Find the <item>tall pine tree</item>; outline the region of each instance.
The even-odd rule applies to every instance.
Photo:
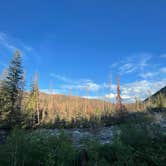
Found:
[[[21,122],[21,105],[23,96],[24,80],[24,76],[21,59],[21,56],[19,52],[20,51],[16,51],[11,61],[5,77],[1,82],[1,96],[3,99],[3,95],[5,98],[5,100],[3,100],[3,108],[5,108],[5,111],[9,111],[8,118],[10,125],[13,125]],[[6,97],[5,97],[4,95],[6,95]]]

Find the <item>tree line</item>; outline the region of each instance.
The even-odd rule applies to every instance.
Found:
[[[13,56],[9,64],[8,68],[3,71],[0,81],[0,126],[13,127],[16,125],[24,127],[35,127],[41,125],[51,126],[55,127],[60,126],[81,127],[89,127],[89,124],[93,126],[95,124],[106,123],[110,123],[112,117],[116,112],[116,105],[112,103],[104,101],[98,100],[90,100],[78,97],[72,96],[55,95],[51,94],[47,95],[39,91],[38,78],[36,74],[31,84],[31,88],[30,92],[25,92],[25,76],[22,64],[22,59],[19,51],[16,51]],[[161,93],[156,99],[156,101],[152,101],[150,97],[148,102],[144,103],[138,100],[134,103],[125,105],[127,111],[133,110],[138,111],[145,111],[149,107],[163,107],[165,99],[163,97]]]
[[[31,127],[43,124],[48,124],[67,123],[73,123],[73,125],[80,125],[84,121],[89,121],[93,119],[92,117],[101,116],[101,112],[100,110],[104,109],[105,113],[111,112],[112,104],[108,102],[93,100],[95,101],[91,101],[82,98],[69,96],[60,96],[41,94],[43,93],[39,92],[38,79],[37,74],[31,84],[31,88],[30,92],[25,92],[25,76],[22,64],[22,60],[19,51],[16,51],[13,56],[7,69],[3,71],[0,81],[0,126],[13,127],[16,125],[20,126]]]
[[[25,112],[22,111],[26,108],[29,112],[29,115],[28,115],[31,119],[32,126],[34,122],[35,123],[39,123],[39,113],[33,112],[32,114],[32,110],[39,111],[37,108],[39,91],[38,86],[38,82],[37,84],[36,79],[32,84],[32,86],[31,91],[26,104],[25,106],[24,99],[25,93],[24,95],[25,80],[21,56],[18,50],[17,50],[13,56],[7,69],[4,70],[1,77],[0,84],[0,121],[2,126],[13,127],[16,125],[21,126],[24,122],[27,117]]]

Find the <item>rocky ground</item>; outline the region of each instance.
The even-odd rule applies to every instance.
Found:
[[[164,132],[166,132],[166,113],[154,113],[153,116],[154,114],[153,118],[154,116],[154,123],[159,125]]]
[[[96,139],[102,144],[111,143],[111,142],[113,139],[114,134],[118,131],[118,125],[111,125],[113,126],[104,127],[100,127],[93,129],[63,129],[64,134],[70,137],[74,145],[78,147],[82,145],[82,141],[89,139]],[[166,114],[164,113],[154,113],[152,114],[151,114],[153,118],[153,122],[152,123],[158,124],[161,128],[162,131],[166,132]],[[37,131],[39,132],[43,132],[50,135],[57,135],[61,133],[62,131],[63,130],[58,129],[41,129]]]
[[[114,134],[116,130],[116,126],[112,126],[108,127],[104,127],[96,129],[66,129],[62,130],[58,129],[41,129],[37,132],[43,132],[49,135],[58,135],[63,132],[67,137],[68,135],[71,139],[74,145],[78,147],[81,146],[83,141],[90,139],[95,139],[99,141],[102,144],[110,143],[112,141]]]
[[[79,146],[78,147],[82,145],[82,141],[90,139],[96,139],[102,144],[111,143],[112,140],[115,133],[118,129],[118,126],[114,125],[115,126],[104,127],[100,127],[93,129],[81,129],[75,128],[77,129],[66,129],[62,130],[58,129],[40,129],[33,131],[35,132],[44,133],[47,135],[58,135],[63,132],[64,132],[64,134],[70,138],[75,146]],[[153,113],[154,120],[153,123],[160,125],[161,129],[165,132],[166,132],[166,114],[160,113]],[[0,129],[0,144],[4,142],[9,132],[10,131]]]

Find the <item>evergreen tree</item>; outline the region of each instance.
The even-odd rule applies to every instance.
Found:
[[[22,69],[21,57],[19,51],[16,51],[11,61],[8,69],[5,78],[2,79],[1,84],[1,88],[0,97],[2,98],[1,107],[3,107],[2,110],[6,112],[7,111],[9,112],[8,116],[10,125],[11,125],[22,122],[21,121],[21,106],[23,95],[24,80],[23,67]]]
[[[38,79],[37,75],[36,75],[32,84],[32,87],[29,97],[27,104],[26,109],[28,112],[29,119],[30,123],[29,125],[32,127],[36,121],[38,124],[40,121],[39,103],[39,92],[38,83]]]
[[[0,81],[0,120],[1,122],[4,121],[2,122],[6,121],[7,118],[9,114],[9,94],[8,87],[6,83],[7,70],[3,71]]]

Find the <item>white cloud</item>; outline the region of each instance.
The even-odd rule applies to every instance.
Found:
[[[83,98],[90,99],[101,99],[101,96],[82,96]]]
[[[94,91],[92,92],[98,91],[103,88],[106,88],[106,84],[101,85],[96,83],[89,79],[83,79],[75,80],[65,76],[52,73],[50,73],[50,77],[52,77],[65,83],[61,85],[61,87],[62,89],[75,90]]]
[[[116,98],[116,94],[112,93],[108,93],[110,94],[106,94],[105,97],[109,99],[113,99]]]
[[[138,72],[143,72],[146,67],[150,65],[150,63],[149,63],[152,57],[152,55],[148,53],[141,53],[125,58],[118,63],[118,64],[116,63],[111,65],[112,68],[117,68],[118,66],[118,72],[123,75],[126,74],[128,74]]]
[[[148,97],[148,96],[153,94],[159,90],[163,87],[166,86],[166,79],[162,79],[164,80],[156,81],[149,81],[145,80],[137,81],[134,82],[121,85],[121,93],[122,101],[125,102],[134,102],[135,100],[135,98],[140,98],[138,99],[143,100]],[[114,88],[111,93],[105,95],[105,97],[110,99],[111,101],[115,101],[116,99],[117,94],[116,92],[116,88]]]
[[[145,73],[140,73],[142,74],[138,75],[144,79],[152,78],[158,74],[159,73],[153,72],[147,72]]]
[[[6,33],[0,32],[0,45],[4,46],[5,47],[11,51],[13,52],[18,49],[17,48],[12,42],[11,39],[10,40]]]
[[[127,73],[125,74],[130,73],[131,73],[135,71],[136,71],[137,68],[136,65],[135,65],[132,63],[125,63],[127,64],[123,64],[119,69],[120,73]]]
[[[72,90],[83,90],[89,92],[90,91],[94,92],[99,90],[103,87],[102,86],[98,84],[93,82],[94,81],[89,80],[87,81],[83,80],[85,81],[73,82],[73,84],[66,84],[61,86],[62,88]]]
[[[154,93],[166,85],[166,79],[165,79],[160,80],[155,78],[159,78],[161,77],[157,77],[162,73],[166,73],[166,69],[165,67],[161,68],[161,65],[153,64],[152,61],[153,63],[152,55],[148,53],[140,53],[142,54],[137,54],[133,56],[125,58],[118,63],[115,63],[110,66],[113,68],[117,68],[119,65],[118,71],[122,74],[127,74],[131,73],[134,74],[138,74],[139,78],[144,79],[142,80],[124,84],[121,85],[121,96],[123,100],[123,102],[131,102],[135,101],[135,98],[140,98],[138,99],[143,100],[150,95]],[[71,90],[75,90],[79,92],[83,91],[84,94],[87,90],[87,92],[91,92],[88,94],[93,94],[93,95],[85,96],[85,97],[89,98],[93,98],[94,96],[94,91],[101,95],[95,95],[95,97],[100,99],[105,98],[109,99],[111,101],[115,101],[116,99],[116,93],[117,85],[112,83],[111,87],[108,83],[103,83],[99,84],[89,79],[83,79],[75,80],[59,75],[52,75],[52,77],[53,77],[60,80],[64,82],[60,88],[62,89]],[[105,94],[102,93],[104,92]]]
[[[122,97],[123,99],[123,95],[130,96],[130,100],[131,98],[132,100],[136,97],[140,98],[142,100],[149,96],[150,95],[154,93],[166,85],[166,79],[164,79],[160,81],[148,81],[146,80],[138,81],[131,83],[126,84],[121,87],[122,93]]]
[[[65,76],[52,73],[50,73],[50,77],[57,79],[64,82],[71,83],[73,82],[73,80],[69,78],[68,78]]]
[[[96,95],[95,98],[102,99],[103,97],[112,100],[110,101],[115,101],[116,99],[116,94],[117,86],[116,84],[112,84],[110,89],[110,85],[105,83],[99,84],[98,84],[93,81],[89,79],[84,79],[74,80],[63,76],[51,74],[51,76],[52,76],[63,81],[64,83],[65,84],[60,85],[59,90],[60,88],[59,93],[62,89],[64,93],[65,92],[69,92],[71,89],[71,91],[80,93],[81,91],[84,93],[89,93],[89,94],[98,92],[98,94],[101,94],[101,90],[106,90],[105,93],[107,93],[103,96],[104,95]],[[147,73],[142,74],[142,78],[146,78],[143,80],[137,81],[129,83],[123,84],[121,86],[121,95],[123,102],[131,102],[135,101],[135,98],[139,98],[141,100],[145,99],[145,98],[154,93],[166,85],[166,79],[160,80],[161,81],[156,81],[148,79],[148,78],[153,77],[156,73],[147,72]],[[90,95],[88,97],[86,96],[83,97],[90,98],[94,98],[94,95]],[[165,71],[165,68],[162,68],[163,71]],[[108,94],[108,89],[111,92],[109,93]]]
[[[131,96],[127,95],[122,95],[122,97],[121,95],[122,99],[127,100],[132,100]]]
[[[85,85],[83,87],[83,88],[87,88],[88,89],[86,90],[97,91],[102,87],[100,85],[93,82],[89,82],[85,83]]]
[[[140,59],[140,61],[138,61],[139,63],[138,64],[139,68],[143,70],[146,66],[151,65],[149,63],[150,59],[151,61],[152,55],[148,53],[143,53],[137,56],[141,56]],[[136,62],[136,63],[137,63],[137,62]]]
[[[52,94],[50,93],[55,94],[65,94],[65,91],[62,89],[40,89],[40,92],[47,93],[48,94]]]
[[[121,94],[122,100],[124,103],[129,102],[134,102],[136,97],[137,99],[143,100],[154,93],[161,89],[162,87],[166,86],[166,79],[164,79],[160,81],[149,81],[145,80],[137,81],[121,85]],[[57,94],[68,94],[72,89],[73,93],[75,89],[78,93],[79,92],[82,90],[86,91],[86,84],[80,85],[76,84],[78,85],[64,85],[62,86],[58,89],[54,89],[53,88],[52,93]],[[110,93],[103,95],[93,95],[90,93],[89,93],[90,95],[83,95],[83,97],[80,93],[79,96],[90,99],[101,99],[108,100],[114,102],[116,101],[117,92],[116,94],[116,85],[114,85]],[[93,83],[92,83],[88,91],[91,92],[97,92],[101,86],[102,85],[100,85]],[[41,89],[41,91],[47,93],[51,93],[50,89]],[[101,94],[100,92],[99,94]],[[89,81],[88,82],[89,84]]]

